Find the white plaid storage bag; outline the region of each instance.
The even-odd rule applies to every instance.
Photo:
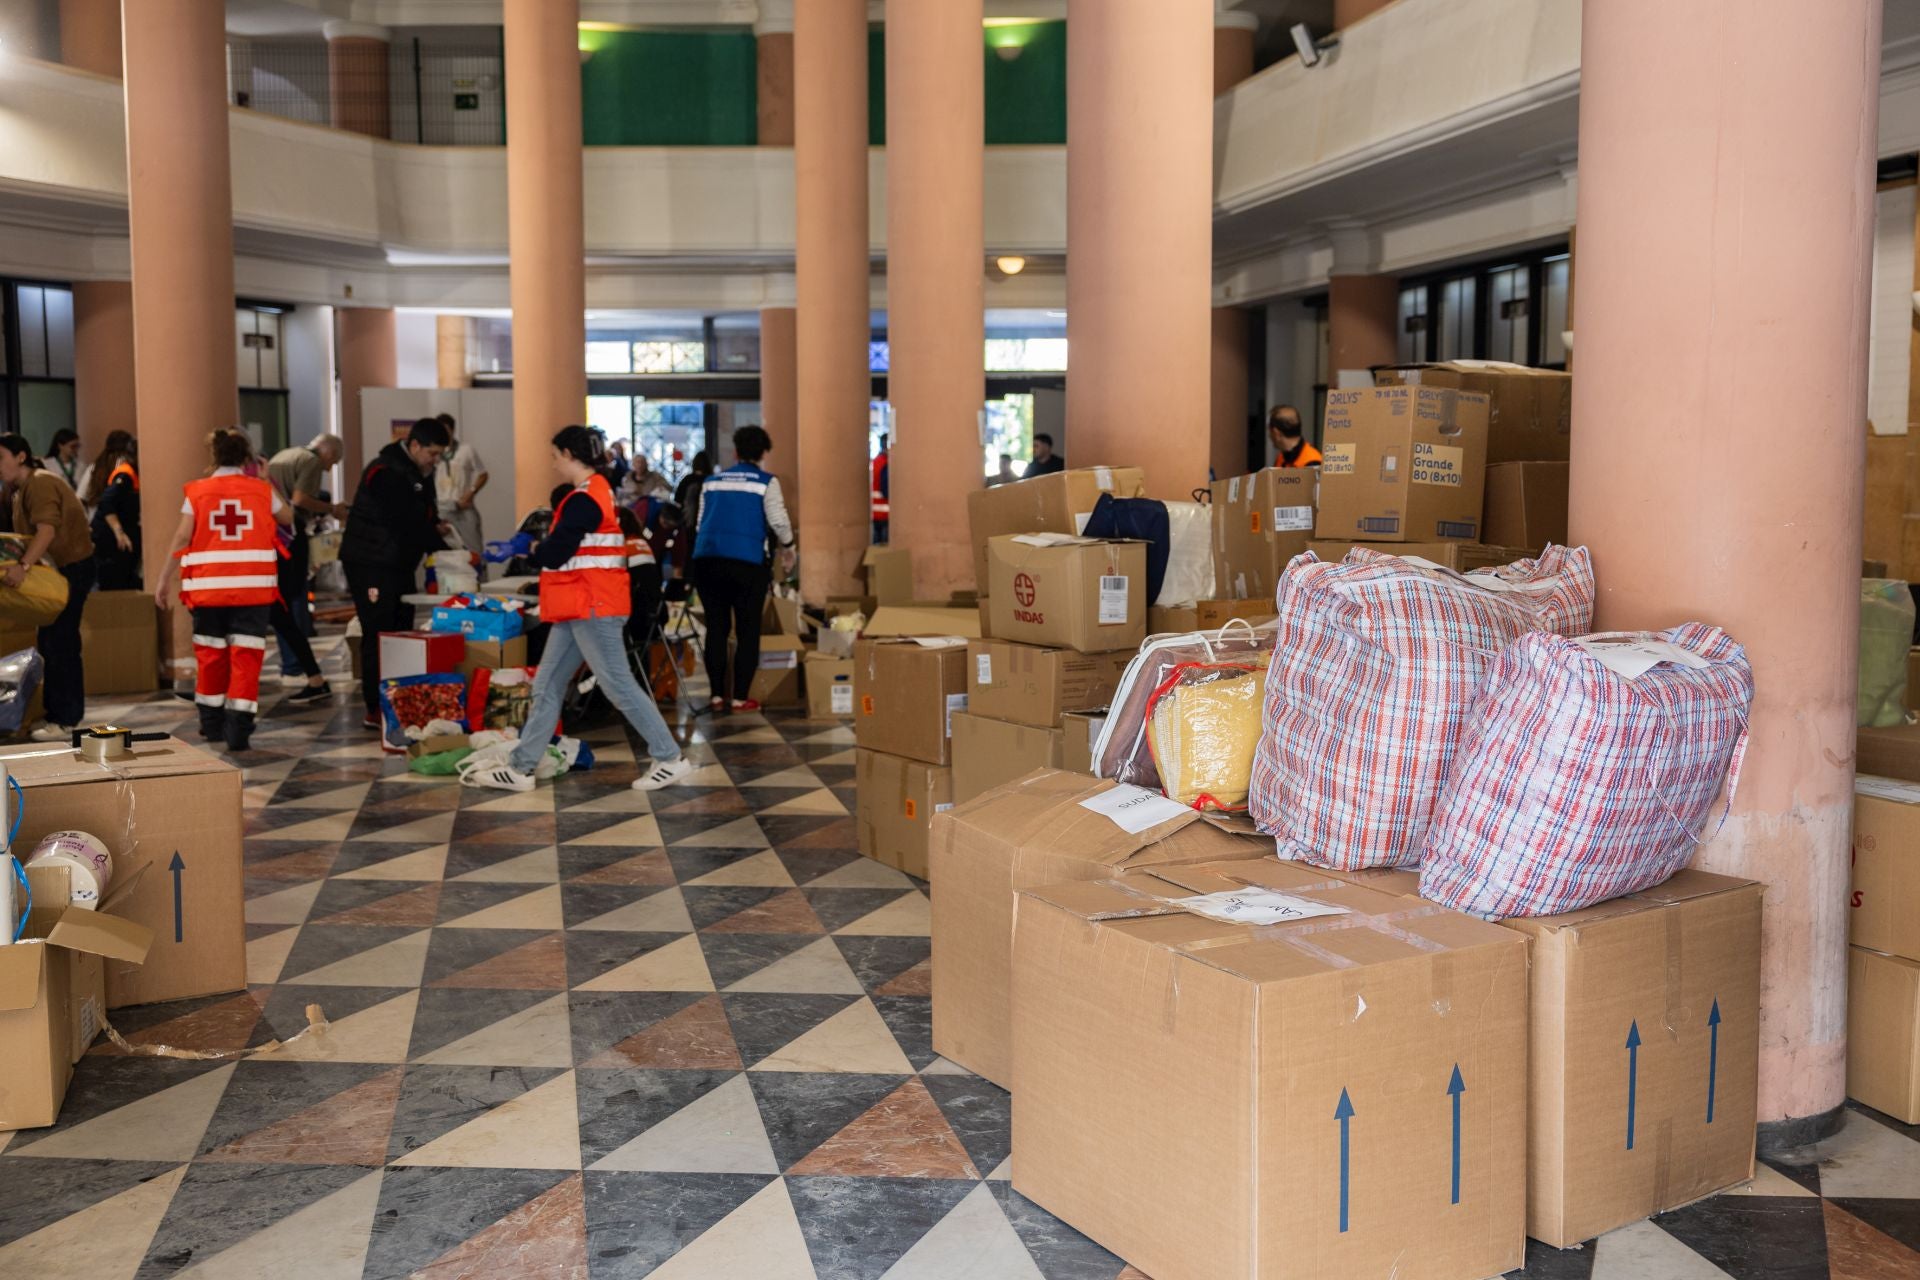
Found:
[[[1304,553],[1286,566],[1276,591],[1279,632],[1266,683],[1265,725],[1255,755],[1248,809],[1259,829],[1276,837],[1279,856],[1337,869],[1415,865],[1466,718],[1490,664],[1508,644],[1534,630],[1579,635],[1591,628],[1595,581],[1587,549],[1551,546],[1541,556],[1465,576],[1423,561],[1356,547],[1337,564]]]
[[[1421,895],[1457,910],[1489,918],[1548,915],[1571,911],[1657,885],[1688,864],[1724,786],[1729,807],[1744,746],[1753,682],[1744,649],[1718,628],[1690,623],[1662,633],[1604,633],[1572,640],[1545,634],[1526,635],[1509,646],[1494,665],[1464,732],[1453,772],[1430,825],[1422,858]]]

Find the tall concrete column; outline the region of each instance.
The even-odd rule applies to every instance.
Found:
[[[1880,0],[1609,0],[1583,10],[1578,217],[1582,255],[1571,504],[1572,539],[1592,547],[1600,591],[1596,629],[1663,628],[1691,619],[1723,626],[1746,647],[1756,679],[1750,739],[1731,820],[1699,852],[1700,866],[1765,882],[1759,1093],[1762,1150],[1820,1136],[1837,1125],[1845,1090],[1847,898],[1853,791],[1859,573],[1881,17]],[[1619,458],[1659,457],[1659,466],[1622,470]]]
[[[790,517],[797,523],[800,517],[799,444],[797,413],[796,310],[791,307],[769,307],[760,311],[760,377],[762,426],[773,441],[767,469],[779,477]]]
[[[1244,473],[1248,468],[1249,358],[1249,325],[1246,311],[1230,305],[1213,309],[1211,332],[1211,378],[1210,467],[1216,479]],[[1214,18],[1213,85],[1216,98],[1254,74],[1257,16],[1237,10],[1217,9]]]
[[[1206,481],[1209,429],[1212,148],[1194,144],[1212,137],[1213,6],[1210,0],[1068,0],[1068,331],[1071,365],[1066,404],[1068,465],[1135,465],[1144,467],[1149,494],[1181,499]]]
[[[387,442],[388,423],[363,423],[360,392],[367,387],[395,387],[398,380],[396,315],[390,308],[338,307],[336,311],[338,326],[336,345],[340,395],[340,421],[345,467],[345,487],[349,493],[356,488],[361,470]]]
[[[1336,378],[1339,370],[1362,370],[1377,365],[1394,363],[1398,357],[1398,313],[1399,283],[1396,277],[1373,275],[1333,275],[1329,281],[1329,370]]]
[[[855,592],[857,567],[870,538],[867,432],[871,384],[867,353],[870,333],[867,98],[868,28],[866,0],[807,0],[797,11],[794,32],[798,449],[803,508],[800,530],[802,591],[811,602]]]
[[[755,26],[757,63],[756,102],[759,146],[790,147],[794,144],[794,0],[762,0]]]
[[[61,61],[67,65],[108,77],[120,78],[122,74],[122,41],[120,0],[59,0],[59,16]]]
[[[330,124],[335,128],[383,139],[390,139],[390,54],[391,34],[386,28],[369,24],[333,20],[323,24],[327,53]]]
[[[136,431],[137,406],[135,378],[133,288],[130,282],[119,281],[74,282],[74,361],[76,428],[81,438],[82,456],[90,460],[96,455],[108,433],[116,429]]]
[[[1259,23],[1256,15],[1238,10],[1218,9],[1214,16],[1214,95],[1219,96],[1251,76],[1255,68],[1255,42]]]
[[[232,218],[225,62],[225,6],[222,0],[175,0],[166,4],[128,4],[124,10],[125,88],[134,343],[135,410],[141,429],[142,521],[154,533],[144,541],[145,581],[156,584],[168,549],[164,531],[177,523],[183,485],[206,468],[203,439],[209,431],[238,419]],[[191,662],[178,625],[161,627],[163,657],[177,674],[181,658]]]
[[[468,346],[469,324],[467,317],[460,315],[438,315],[436,319],[436,385],[443,389],[460,389],[472,385],[468,366]]]
[[[516,505],[523,506],[552,488],[549,440],[561,427],[584,421],[586,391],[582,124],[578,43],[578,0],[506,0],[504,11],[505,73],[507,82],[510,288],[512,320]]]
[[[918,0],[887,0],[885,33],[888,70],[887,267],[889,391],[896,427],[890,453],[891,541],[912,551],[920,590],[931,599],[974,585],[973,550],[956,532],[967,527],[967,495],[985,484],[979,421],[984,399],[984,73],[981,47],[983,0],[948,0],[933,6]]]

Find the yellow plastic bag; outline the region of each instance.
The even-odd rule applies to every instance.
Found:
[[[1253,760],[1261,730],[1264,699],[1264,673],[1233,666],[1204,667],[1196,664],[1188,679],[1166,689],[1151,711],[1152,747],[1164,794],[1194,808],[1237,810],[1247,805]]]
[[[51,623],[66,606],[68,599],[67,579],[49,564],[41,563],[28,567],[25,581],[17,589],[0,582],[0,621],[15,625],[37,628]],[[0,534],[0,565],[16,564],[30,539],[19,534]]]

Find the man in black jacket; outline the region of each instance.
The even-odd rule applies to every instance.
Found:
[[[434,471],[450,440],[444,425],[433,417],[417,420],[405,438],[386,445],[363,472],[347,518],[340,554],[361,630],[362,694],[369,728],[379,728],[379,634],[410,629],[414,626],[414,608],[403,598],[414,590],[417,570],[426,553],[445,549],[433,480]]]

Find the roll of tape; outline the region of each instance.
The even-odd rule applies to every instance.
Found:
[[[49,834],[38,843],[26,859],[27,866],[60,864],[71,868],[71,905],[89,909],[96,908],[110,886],[113,872],[111,854],[102,842],[88,833],[77,831],[57,831]]]

